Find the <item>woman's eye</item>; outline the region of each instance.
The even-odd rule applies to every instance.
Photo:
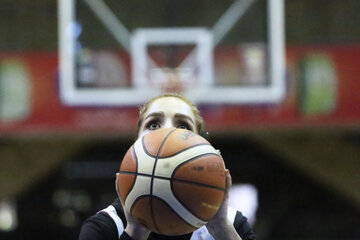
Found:
[[[150,130],[155,130],[160,128],[160,124],[155,122],[154,123],[150,123],[147,128]]]
[[[191,129],[188,124],[179,124],[175,127],[182,129],[184,129],[191,130]]]

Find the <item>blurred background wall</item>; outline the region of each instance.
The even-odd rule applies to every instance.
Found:
[[[287,91],[284,100],[277,104],[200,106],[209,132],[208,138],[214,146],[220,149],[233,178],[234,185],[241,184],[255,190],[257,206],[253,213],[253,223],[259,239],[360,239],[360,14],[360,0],[285,0],[286,72]],[[133,142],[138,106],[107,107],[95,106],[67,106],[59,99],[57,1],[33,0],[0,0],[0,239],[76,239],[82,222],[88,217],[112,202],[116,195],[114,188],[114,177],[123,155]],[[134,26],[163,25],[178,25],[182,20],[176,18],[177,14],[186,16],[185,26],[195,21],[200,25],[206,25],[207,19],[219,13],[212,9],[223,9],[233,1],[197,1],[191,13],[185,8],[186,4],[172,3],[165,1],[147,2],[126,0],[107,3],[121,6],[122,19],[131,30]],[[227,43],[261,38],[266,20],[264,12],[265,1],[258,0],[254,11],[249,12],[245,29],[241,33],[231,32]],[[102,38],[104,29],[95,20],[83,42],[90,42],[93,47],[113,49],[118,47],[113,39]],[[215,52],[215,59],[227,56],[225,51]],[[87,13],[80,12],[87,23]],[[252,23],[253,19],[263,19],[259,22]],[[215,71],[222,71],[220,64]],[[125,65],[131,60],[125,58]]]

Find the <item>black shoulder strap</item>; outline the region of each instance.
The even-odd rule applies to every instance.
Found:
[[[243,214],[239,211],[237,211],[234,222],[234,226],[236,230],[242,239],[247,240],[255,240],[256,238],[256,236],[248,221],[246,217],[242,215]]]
[[[119,198],[116,198],[114,202],[113,201],[112,206],[114,206],[118,216],[119,216],[124,225],[125,228],[127,224],[126,216],[125,218],[124,210],[122,206]]]

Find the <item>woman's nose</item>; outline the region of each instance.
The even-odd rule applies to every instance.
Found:
[[[171,120],[172,119],[167,119],[164,124],[163,127],[166,128],[171,128],[175,127]]]

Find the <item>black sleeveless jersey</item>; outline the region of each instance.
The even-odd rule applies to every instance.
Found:
[[[126,224],[126,219],[119,199],[117,198],[113,204],[87,219],[82,225],[79,236],[79,240],[106,240],[131,239],[124,231]],[[228,217],[233,223],[236,230],[240,237],[244,240],[252,240],[256,239],[255,235],[247,220],[247,218],[243,216],[241,212],[229,207],[228,212]],[[214,240],[205,226],[203,226],[195,231],[186,235],[172,236],[161,235],[151,232],[149,236],[148,240]]]

